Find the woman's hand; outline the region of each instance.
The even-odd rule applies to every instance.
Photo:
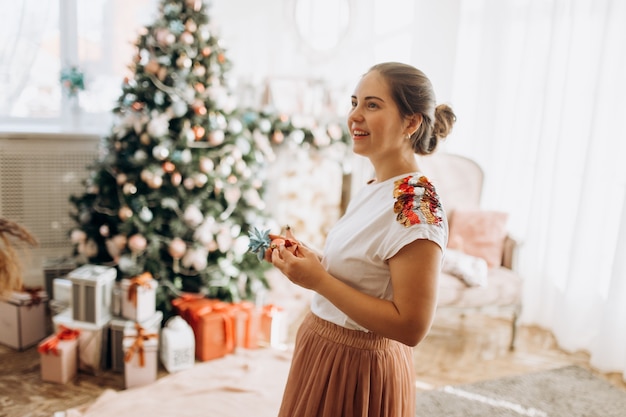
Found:
[[[297,254],[298,249],[301,245],[295,237],[291,231],[291,228],[287,227],[284,237],[283,235],[268,234],[271,241],[270,246],[266,249],[264,259],[269,262],[271,262],[272,252],[277,249],[282,245],[289,251],[294,254]]]
[[[296,250],[291,250],[291,248],[283,244],[271,251],[270,260],[274,266],[278,269],[294,283],[304,288],[315,290],[324,278],[329,276],[320,261],[316,253],[303,245],[298,245]]]

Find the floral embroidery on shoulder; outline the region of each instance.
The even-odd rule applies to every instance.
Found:
[[[416,224],[424,223],[428,224],[439,225],[442,221],[442,207],[440,203],[439,198],[432,183],[424,176],[415,176],[409,175],[394,182],[394,197],[396,200],[394,204],[394,211],[397,215],[397,221],[406,227]]]

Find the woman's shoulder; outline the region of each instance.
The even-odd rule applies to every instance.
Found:
[[[438,195],[434,186],[426,176],[418,172],[411,174],[405,175],[393,180],[393,195],[394,201],[393,210],[396,215],[396,220],[405,227],[410,227],[419,224],[438,225],[442,225],[444,218],[443,209]]]

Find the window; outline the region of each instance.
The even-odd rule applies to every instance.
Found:
[[[156,11],[157,0],[19,0],[15,1],[3,1],[3,15],[11,16],[0,29],[0,87],[4,93],[0,98],[0,122],[13,125],[38,123],[66,125],[66,120],[77,117],[72,111],[71,101],[63,91],[60,80],[61,70],[76,66],[84,76],[85,90],[78,93],[78,104],[83,125],[103,125],[108,121],[110,111],[119,96],[123,79],[129,72],[128,68],[133,56],[134,42],[140,28],[150,23]]]

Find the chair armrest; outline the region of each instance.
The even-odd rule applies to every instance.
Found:
[[[518,243],[516,239],[509,235],[506,235],[503,247],[502,266],[512,270],[514,269],[514,264],[516,257],[517,253]]]

